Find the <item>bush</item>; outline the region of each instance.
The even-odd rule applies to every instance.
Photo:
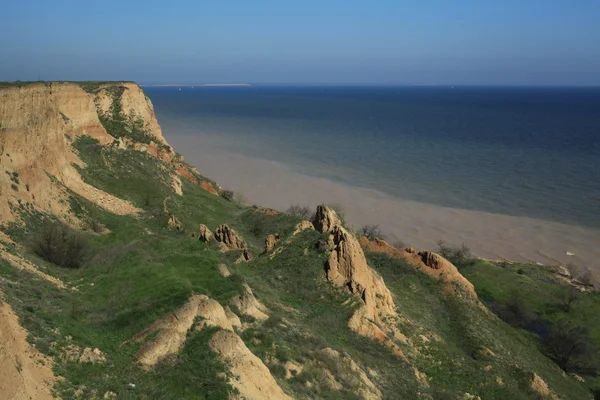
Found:
[[[307,220],[311,219],[312,213],[311,209],[310,208],[306,206],[302,206],[294,204],[295,205],[291,205],[287,210],[287,213],[293,216],[294,216]]]
[[[465,264],[471,256],[471,252],[469,248],[463,243],[460,247],[454,247],[448,244],[444,241],[441,240],[437,242],[437,252],[442,256],[447,259],[451,262],[458,267]]]
[[[556,362],[559,367],[565,371],[581,372],[589,374],[594,374],[598,369],[598,354],[592,343],[587,327],[573,325],[564,321],[559,321],[553,325],[549,335],[543,341],[544,349],[548,356]]]
[[[230,190],[223,190],[221,193],[221,197],[228,201],[232,201],[234,198],[234,192]]]
[[[40,231],[34,238],[32,244],[32,250],[39,256],[45,260],[59,266],[67,268],[79,268],[83,265],[87,251],[87,238],[82,234],[69,228],[61,223],[55,222],[45,222]]]
[[[105,228],[103,224],[102,224],[98,221],[94,219],[93,218],[90,222],[90,227],[94,233],[101,233],[103,232]]]
[[[364,236],[368,238],[366,239],[373,240],[374,240],[378,238],[383,238],[380,230],[379,225],[365,225],[361,228],[360,233]]]
[[[506,304],[502,305],[496,305],[493,310],[497,314],[500,319],[513,326],[522,327],[526,325],[536,318],[528,309],[520,292],[515,291],[511,295]]]

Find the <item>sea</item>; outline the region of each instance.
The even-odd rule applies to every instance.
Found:
[[[326,179],[336,183],[375,190],[396,198],[444,207],[557,222],[600,229],[600,87],[479,87],[425,86],[374,87],[290,86],[198,86],[166,87],[148,86],[143,88],[154,104],[157,117],[167,139],[173,134],[211,145],[210,152],[217,151],[275,162],[303,175]],[[175,149],[187,156],[186,149]]]

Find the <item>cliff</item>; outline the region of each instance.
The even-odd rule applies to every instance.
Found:
[[[56,83],[48,82],[0,88],[0,162],[4,170],[0,177],[0,218],[4,221],[14,221],[20,206],[29,205],[40,211],[49,213],[73,221],[73,216],[69,215],[68,192],[73,192],[116,214],[124,215],[138,213],[139,209],[130,203],[85,183],[76,169],[85,165],[72,145],[80,136],[88,136],[98,141],[100,145],[139,150],[158,158],[173,168],[175,172],[216,193],[209,182],[202,180],[194,169],[177,157],[164,138],[150,100],[136,83]]]
[[[80,399],[148,398],[293,399],[483,399],[592,398],[587,386],[593,377],[565,374],[540,348],[534,334],[524,335],[488,310],[475,286],[462,275],[465,270],[491,282],[497,277],[484,264],[455,265],[434,252],[395,248],[383,241],[362,239],[343,221],[343,215],[324,205],[318,207],[311,221],[289,213],[243,204],[188,165],[166,142],[149,99],[136,84],[124,82],[0,84],[0,241],[0,397],[9,399],[58,397]],[[549,275],[526,274],[516,266],[514,274],[504,267],[501,272],[522,282],[542,282],[559,291],[564,288]],[[586,305],[595,302],[595,293],[586,293]]]

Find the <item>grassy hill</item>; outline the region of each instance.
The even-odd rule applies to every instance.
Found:
[[[515,264],[502,266],[479,260],[465,260],[459,271],[473,283],[481,302],[448,289],[448,284],[425,273],[406,259],[376,252],[366,252],[368,264],[385,282],[392,294],[398,313],[397,328],[405,338],[396,342],[405,356],[401,358],[381,343],[350,330],[348,320],[361,305],[361,299],[329,281],[324,271],[330,253],[329,234],[309,229],[292,235],[301,217],[249,206],[209,192],[189,179],[182,179],[182,195],[176,194],[171,181],[177,167],[139,150],[100,144],[97,140],[82,134],[70,143],[84,164],[77,167],[85,183],[129,202],[142,211],[134,215],[115,215],[86,198],[69,190],[68,205],[78,224],[59,228],[83,243],[79,268],[64,268],[39,255],[40,236],[65,222],[24,202],[14,209],[20,219],[2,225],[2,231],[17,243],[3,240],[7,256],[0,259],[0,293],[16,312],[23,327],[29,332],[28,340],[35,348],[52,358],[54,373],[62,377],[53,388],[61,398],[110,398],[113,394],[120,399],[225,399],[236,390],[232,384],[232,364],[222,360],[209,344],[218,327],[187,331],[184,348],[147,369],[136,358],[144,343],[132,343],[131,338],[173,311],[181,309],[192,295],[205,295],[232,309],[242,322],[235,330],[251,352],[260,358],[283,391],[295,399],[347,399],[374,398],[397,399],[591,399],[597,382],[595,369],[564,373],[543,348],[543,339],[553,324],[560,320],[587,326],[593,343],[600,345],[599,293],[582,293],[567,312],[559,305],[568,282],[558,279],[553,271],[536,266]],[[225,251],[216,241],[197,240],[201,223],[214,232],[225,223],[245,239],[252,261],[236,263],[242,250]],[[509,304],[517,290],[529,316],[527,323],[511,325],[496,316],[500,306]],[[257,319],[235,307],[231,301],[248,287],[265,307],[267,319]],[[56,286],[29,270],[15,268],[7,254],[17,254],[43,272],[62,281],[67,289]],[[99,349],[104,359],[92,362],[68,356],[71,349]],[[280,234],[274,250],[264,251],[265,237]],[[220,274],[218,265],[225,264],[231,276]],[[545,382],[547,391],[540,390],[536,376]],[[146,342],[161,334],[157,329]],[[180,224],[168,224],[174,217]]]

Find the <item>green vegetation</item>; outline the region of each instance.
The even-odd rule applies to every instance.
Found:
[[[182,178],[183,196],[176,195],[172,187],[174,168],[143,152],[103,145],[89,136],[78,136],[71,144],[86,165],[77,169],[86,183],[131,203],[142,211],[134,215],[114,215],[71,191],[66,201],[83,234],[56,222],[54,216],[41,214],[26,202],[17,206],[22,222],[1,227],[17,242],[29,246],[5,246],[7,252],[24,256],[43,272],[62,280],[70,289],[61,289],[25,270],[13,268],[8,261],[0,258],[0,291],[15,310],[36,349],[54,357],[54,371],[63,378],[55,388],[62,398],[101,398],[107,392],[115,392],[119,399],[226,399],[231,389],[224,378],[228,370],[207,345],[216,329],[190,330],[183,350],[147,372],[133,361],[141,345],[128,342],[132,337],[169,312],[183,306],[192,294],[204,294],[226,306],[230,299],[243,293],[245,283],[268,309],[268,319],[260,323],[245,314],[240,316],[247,329],[238,332],[250,350],[260,357],[285,391],[300,399],[357,399],[361,385],[355,372],[322,351],[328,347],[355,361],[381,391],[384,398],[401,398],[464,399],[470,394],[485,399],[535,399],[526,377],[535,371],[561,399],[586,399],[597,385],[596,369],[588,357],[600,342],[599,294],[574,292],[550,270],[534,265],[498,264],[471,259],[467,247],[454,248],[441,242],[440,249],[474,285],[480,299],[502,319],[496,317],[457,287],[430,277],[403,260],[379,253],[366,253],[369,265],[385,280],[399,311],[397,326],[407,342],[397,341],[407,361],[383,345],[349,330],[348,319],[362,303],[345,288],[335,286],[325,278],[324,266],[329,257],[328,236],[309,229],[291,237],[295,225],[313,214],[307,207],[293,206],[284,214],[244,205],[234,193],[224,190],[219,197]],[[121,113],[119,100],[125,88],[90,82],[80,85],[91,94],[106,90],[115,100],[103,123],[111,134],[147,144],[142,122],[137,125]],[[235,264],[241,251],[222,252],[216,242],[203,243],[196,237],[201,223],[214,232],[221,223],[234,228],[247,243],[254,260]],[[64,356],[66,347],[99,348],[106,356],[106,363],[79,362]],[[264,252],[265,236],[277,233],[280,239],[273,251]],[[372,238],[381,237],[378,226],[365,226],[362,233]],[[224,262],[233,275],[223,278],[216,266]],[[169,229],[168,221],[171,215],[181,222],[181,229]],[[289,374],[286,362],[302,366],[302,371]],[[582,374],[587,382],[582,383],[560,370]],[[7,171],[14,183],[20,176]],[[327,370],[340,387],[331,384]],[[334,205],[342,219],[344,209]]]
[[[500,263],[496,264],[481,260],[477,261],[462,267],[461,272],[473,283],[478,294],[483,301],[502,318],[524,330],[548,356],[555,360],[563,369],[583,375],[591,388],[600,390],[600,381],[597,377],[600,357],[600,321],[597,317],[597,311],[600,306],[600,292],[580,292],[563,279],[558,278],[552,267],[514,263]],[[575,356],[566,362],[565,357],[570,351]],[[507,309],[512,310],[512,314],[505,315]],[[514,319],[515,310],[517,315]]]
[[[134,115],[125,115],[123,112],[121,98],[126,88],[123,86],[110,85],[103,88],[112,99],[109,112],[105,114],[101,112],[98,113],[100,121],[106,130],[115,138],[128,138],[136,142],[149,144],[154,137],[148,133],[145,128],[145,122],[141,118]],[[91,89],[88,85],[84,89],[97,91],[98,89]]]
[[[39,232],[35,236],[32,242],[32,251],[45,260],[59,266],[69,268],[79,268],[84,264],[87,248],[87,239],[83,234],[72,229],[61,223],[46,221]]]

